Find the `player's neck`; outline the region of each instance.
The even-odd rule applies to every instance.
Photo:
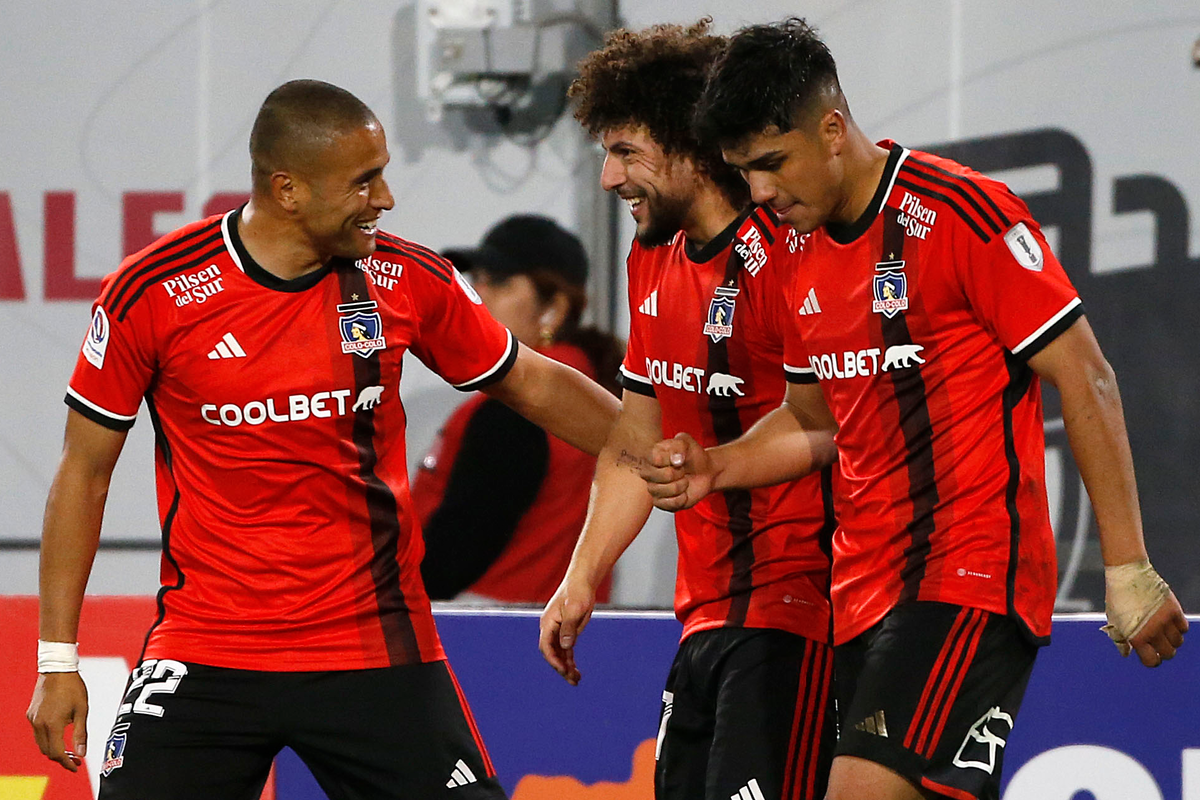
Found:
[[[284,280],[292,280],[321,268],[325,261],[298,231],[290,220],[279,218],[261,207],[256,207],[253,196],[250,201],[243,209],[238,221],[238,232],[244,247],[257,264],[272,275]]]
[[[851,128],[846,150],[843,155],[845,167],[843,182],[844,192],[844,201],[831,217],[831,222],[847,225],[855,223],[868,208],[882,178],[890,151],[877,145],[855,126]]]
[[[682,228],[689,245],[697,248],[702,247],[724,231],[738,216],[739,210],[734,208],[726,196],[715,184],[705,181],[701,188],[697,190]]]

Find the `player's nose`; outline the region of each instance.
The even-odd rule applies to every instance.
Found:
[[[619,159],[613,157],[611,153],[606,153],[601,174],[601,182],[602,188],[606,191],[612,191],[622,185],[625,181],[626,176],[625,171]]]
[[[765,173],[752,171],[747,171],[745,177],[749,186],[752,200],[757,204],[765,205],[777,195],[777,191],[773,183]]]

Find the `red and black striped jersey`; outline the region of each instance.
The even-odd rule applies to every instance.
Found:
[[[781,225],[770,209],[751,207],[703,249],[690,249],[682,232],[668,245],[647,249],[634,241],[628,261],[631,328],[620,380],[627,390],[656,397],[661,407],[664,438],[685,431],[706,447],[734,440],[782,402],[787,384],[778,366],[783,361],[784,329],[788,321],[785,290],[797,243],[795,232]],[[714,493],[690,509],[674,514],[679,550],[674,608],[687,636],[696,631],[727,626],[781,629],[823,642],[829,638],[829,540],[834,528],[832,471],[770,488]]]
[[[818,381],[836,421],[844,503],[834,539],[833,596],[837,643],[845,642],[874,624],[895,605],[915,600],[941,601],[1013,616],[1040,642],[1048,637],[1056,584],[1055,554],[1046,496],[1040,383],[1026,362],[1082,315],[1080,300],[1024,203],[1002,184],[951,161],[884,141],[891,153],[877,191],[861,218],[849,226],[828,226],[802,238],[792,295],[786,362],[789,381]]]
[[[466,391],[502,378],[516,359],[517,345],[451,265],[426,248],[381,232],[373,256],[354,262],[340,258],[294,281],[279,280],[253,261],[238,237],[238,210],[181,228],[131,257],[105,279],[68,392],[67,405],[98,423],[120,431],[132,425],[144,396],[155,429],[157,491],[163,546],[159,615],[148,637],[145,657],[170,658],[223,667],[280,671],[370,668],[444,658],[419,573],[423,544],[410,499],[405,456],[405,414],[398,394],[402,355],[408,349],[449,382]]]

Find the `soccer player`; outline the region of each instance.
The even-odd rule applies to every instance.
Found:
[[[709,492],[768,484],[803,474],[820,462],[807,446],[835,431],[845,493],[832,553],[836,677],[841,735],[830,777],[828,800],[894,800],[924,797],[998,798],[1002,757],[1037,651],[1049,638],[1057,572],[1045,490],[1040,379],[1059,389],[1066,429],[1098,521],[1106,570],[1109,632],[1125,654],[1132,647],[1148,667],[1173,656],[1188,626],[1176,599],[1146,559],[1131,458],[1115,379],[1094,338],[1075,291],[1025,205],[1002,184],[948,160],[885,141],[874,143],[854,124],[828,49],[802,19],[749,27],[735,35],[711,75],[698,114],[701,140],[719,142],[727,162],[741,170],[756,201],[767,205],[801,235],[785,360],[791,382],[786,404],[739,441],[708,451],[683,438],[658,444],[643,472],[662,508],[686,508]]]
[[[409,349],[459,390],[483,389],[583,449],[597,452],[617,411],[616,399],[578,373],[517,344],[453,267],[424,247],[378,230],[379,216],[394,205],[383,172],[390,156],[377,116],[347,91],[319,81],[292,81],[267,96],[250,133],[253,195],[242,209],[186,226],[130,257],[105,281],[70,385],[65,449],[47,502],[42,545],[39,674],[29,714],[41,752],[73,772],[84,754],[87,701],[75,647],[80,606],[97,543],[109,477],[144,396],[154,426],[163,554],[158,610],[106,746],[90,748],[102,762],[101,798],[257,798],[274,756],[284,745],[294,748],[332,798],[500,798],[504,795],[439,641],[419,574],[423,540],[413,517],[405,467],[404,414],[398,391],[402,356]],[[64,750],[64,727],[73,723],[73,753]]]
[[[625,390],[621,414],[599,459],[589,515],[567,574],[542,615],[540,647],[547,660],[573,685],[581,678],[572,650],[592,612],[597,587],[643,526],[653,506],[635,466],[661,438],[683,430],[711,446],[733,440],[782,402],[786,387],[783,371],[784,284],[798,240],[768,208],[752,206],[741,176],[724,164],[717,149],[700,147],[689,126],[707,68],[723,47],[725,39],[707,33],[707,19],[691,27],[657,26],[638,32],[618,31],[584,61],[569,94],[578,102],[576,117],[605,147],[602,187],[626,200],[637,227],[628,262],[631,327],[621,380]],[[833,525],[831,472],[786,485],[717,493],[675,518],[679,551],[675,605],[684,633],[663,694],[655,783],[658,800],[821,798],[836,737],[832,707],[828,548]],[[833,460],[833,440],[827,436],[822,457]]]

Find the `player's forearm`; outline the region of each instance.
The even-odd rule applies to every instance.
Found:
[[[109,483],[108,476],[97,476],[79,465],[72,465],[65,459],[52,485],[47,503],[43,527],[39,579],[39,638],[45,641],[77,642],[79,615],[87,582],[97,548],[103,511]]]
[[[1106,362],[1086,365],[1077,372],[1058,378],[1058,389],[1060,393],[1064,424],[1075,461],[1087,490],[1098,524],[1102,556],[1106,565],[1119,565],[1147,558],[1143,537],[1140,508],[1131,453],[1118,389],[1114,373]]]
[[[590,454],[599,453],[620,410],[620,402],[611,394],[576,370],[540,355],[527,348],[522,348],[516,364],[504,380],[486,389],[486,393],[500,400],[553,435]]]
[[[598,460],[596,476],[592,486],[587,517],[568,569],[568,574],[584,579],[594,590],[610,574],[615,563],[634,540],[644,525],[652,509],[652,502],[643,481],[636,471],[643,448],[624,443],[612,442],[603,449]]]
[[[793,411],[786,404],[766,415],[740,438],[728,444],[708,449],[714,465],[712,490],[743,489],[774,485],[801,478],[830,464],[837,458],[832,430],[804,427]]]

